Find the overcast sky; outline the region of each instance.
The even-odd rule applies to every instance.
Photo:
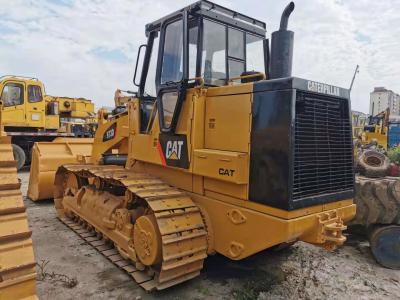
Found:
[[[60,96],[85,97],[95,100],[97,106],[112,106],[115,88],[135,90],[131,82],[138,45],[145,42],[144,25],[195,1],[181,0],[94,0],[90,1],[74,0],[0,0],[0,65],[0,75],[13,74],[39,77],[45,84],[47,93]],[[345,87],[349,86],[356,65],[360,64],[360,72],[356,79],[352,94],[352,109],[368,112],[369,94],[375,86],[384,86],[400,93],[400,0],[298,0],[288,27],[295,32],[294,66],[293,75]],[[268,37],[271,32],[277,29],[281,13],[288,1],[278,0],[221,0],[217,3],[267,22]]]

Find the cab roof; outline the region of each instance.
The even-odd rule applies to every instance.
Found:
[[[0,81],[8,80],[12,79],[15,80],[28,81],[32,81],[41,82],[38,79],[38,78],[26,76],[12,75],[5,75],[0,77]]]
[[[146,25],[146,36],[152,31],[159,30],[161,26],[164,22],[182,14],[185,11],[192,15],[200,15],[229,25],[240,29],[260,35],[265,36],[266,28],[266,24],[263,22],[250,17],[219,5],[209,1],[203,0],[194,3],[179,10],[164,17]]]

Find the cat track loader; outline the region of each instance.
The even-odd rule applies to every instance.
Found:
[[[272,33],[271,52],[263,22],[207,1],[199,1],[146,26],[147,44],[140,46],[137,62],[143,61],[143,65],[137,65],[133,81],[138,87],[138,92],[127,104],[126,116],[129,127],[119,131],[114,121],[100,123],[93,148],[98,158],[88,163],[64,165],[57,170],[55,181],[55,207],[61,220],[101,253],[127,273],[145,290],[162,290],[198,276],[208,255],[219,253],[233,260],[240,260],[270,247],[284,243],[302,241],[321,246],[330,250],[344,243],[345,224],[356,214],[353,202],[354,183],[349,90],[291,76],[294,33],[287,30],[289,16],[295,7],[291,2],[283,12],[279,31]]]
[[[20,189],[20,183],[17,177],[16,163],[13,157],[13,153],[10,138],[2,131],[0,126],[0,299],[37,299],[36,292],[36,283],[35,260],[32,245],[31,232],[28,225],[28,222],[22,195]],[[1,113],[0,115],[0,124],[1,126]]]

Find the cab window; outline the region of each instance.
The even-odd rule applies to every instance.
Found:
[[[203,46],[202,57],[202,69],[201,74],[204,79],[206,84],[213,85],[224,85],[226,82],[226,61],[225,63],[226,55],[226,37],[225,26],[217,23],[206,20],[204,20]]]
[[[238,29],[219,23],[204,19],[203,22],[203,40],[202,51],[201,74],[207,85],[216,86],[226,85],[230,79],[240,77],[246,72],[252,71],[261,72],[265,72],[264,59],[263,37],[254,35]],[[232,81],[236,83],[241,81]]]
[[[156,88],[156,75],[157,61],[159,46],[159,39],[157,35],[154,35],[153,44],[152,50],[148,50],[151,51],[151,55],[146,79],[144,87],[144,94],[147,96],[154,97],[154,99],[157,95]]]
[[[178,94],[175,90],[174,92],[167,92],[162,95],[161,99],[163,108],[164,126],[166,128],[170,128],[172,121],[178,98]]]
[[[1,99],[2,102],[4,107],[14,106],[23,104],[24,93],[24,89],[22,84],[16,83],[7,83],[4,87],[2,92]]]
[[[172,82],[178,82],[182,80],[183,72],[183,25],[182,20],[173,22],[167,25],[165,32],[165,40],[161,72],[161,84]]]
[[[232,28],[228,28],[228,77],[230,78],[239,77],[245,70],[245,48],[244,46],[245,42],[245,38],[244,32]]]
[[[193,20],[192,23],[189,23],[189,53],[189,79],[196,77],[197,71],[196,73],[197,63],[197,55],[198,47],[197,49],[198,39],[198,29],[197,20]]]
[[[254,35],[253,35],[246,33],[246,67],[247,71],[251,71],[264,72],[265,69],[264,64],[264,52],[263,39]]]
[[[43,101],[42,94],[40,86],[34,85],[29,85],[28,88],[28,101],[31,103],[35,103]]]

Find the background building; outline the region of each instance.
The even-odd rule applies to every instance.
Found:
[[[383,87],[375,87],[373,92],[370,93],[370,107],[369,114],[374,116],[388,108],[390,109],[390,116],[400,116],[400,95],[394,92]]]

